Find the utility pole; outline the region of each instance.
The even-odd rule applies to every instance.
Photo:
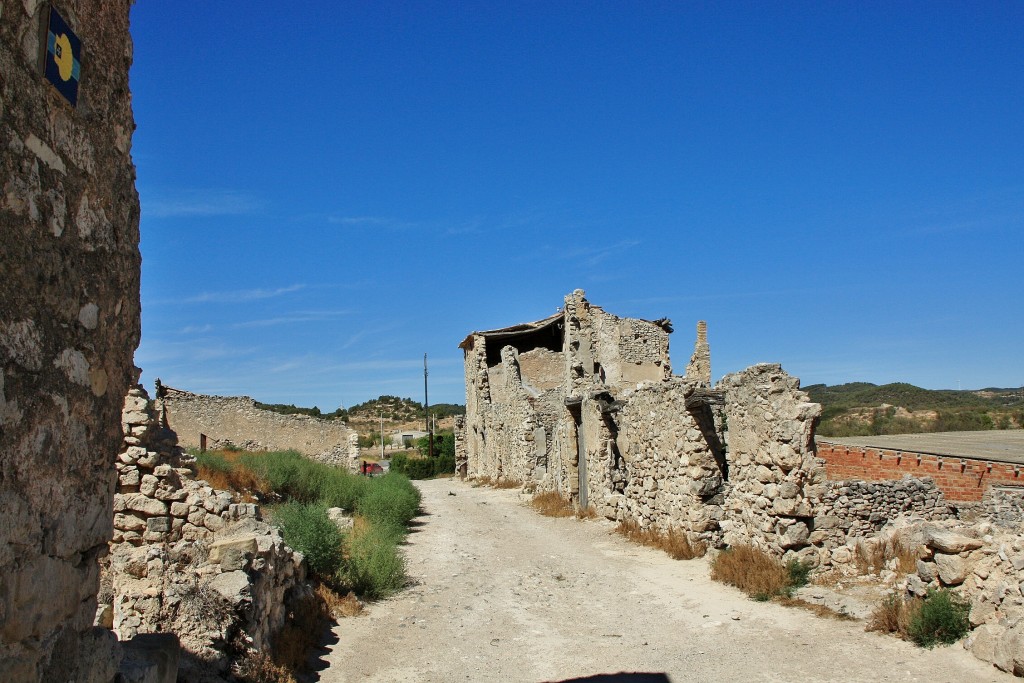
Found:
[[[433,455],[433,431],[431,427],[429,408],[428,389],[428,380],[427,353],[424,353],[424,395],[425,399],[424,403],[426,430],[428,433],[428,457],[432,459]]]

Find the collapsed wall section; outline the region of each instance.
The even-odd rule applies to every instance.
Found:
[[[131,357],[140,337],[139,206],[130,151],[133,122],[127,76],[132,57],[128,0],[67,0],[59,5],[68,28],[57,28],[52,49],[48,49],[49,2],[4,2],[0,12],[0,225],[0,471],[0,681],[110,681],[119,657],[111,632],[92,628],[98,585],[98,559],[111,535],[115,455],[121,438],[119,419],[123,397],[136,376]],[[61,75],[62,88],[77,87],[77,104],[72,106],[42,74],[48,61]],[[73,51],[68,32],[81,42],[82,51]]]
[[[212,682],[226,679],[232,664],[253,650],[266,653],[285,623],[290,605],[310,591],[305,582],[306,567],[301,555],[285,544],[278,530],[262,520],[258,504],[240,502],[229,492],[214,489],[204,481],[195,479],[194,460],[179,447],[174,433],[163,422],[161,400],[150,401],[143,387],[135,387],[127,395],[122,416],[125,438],[115,463],[119,474],[114,501],[114,534],[109,555],[102,563],[103,588],[97,622],[114,630],[123,641],[140,634],[172,633],[179,637],[183,651],[181,680]]]
[[[248,397],[231,397],[209,396],[163,386],[158,393],[165,409],[167,423],[177,434],[179,442],[186,447],[197,448],[201,446],[200,434],[215,442],[227,442],[253,450],[296,450],[322,462],[355,468],[358,461],[357,433],[340,420],[330,420],[303,415],[286,415],[258,408],[254,400]]]

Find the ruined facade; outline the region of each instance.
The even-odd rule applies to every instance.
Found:
[[[159,390],[159,398],[169,427],[175,431],[182,447],[200,448],[202,435],[207,436],[207,447],[214,448],[229,444],[256,451],[295,450],[321,462],[356,469],[358,465],[358,434],[341,420],[330,420],[298,414],[286,415],[259,408],[254,400],[248,397],[225,397],[203,395],[163,386]]]
[[[120,417],[123,398],[137,376],[131,359],[140,337],[139,208],[130,149],[134,126],[127,78],[132,57],[128,0],[67,0],[59,4],[65,23],[82,44],[76,69],[66,51],[59,57],[69,80],[77,80],[77,105],[72,105],[44,76],[44,64],[55,59],[47,40],[50,3],[28,0],[0,6],[0,267],[0,509],[0,681],[111,681],[121,658],[111,631],[92,628],[99,582],[98,559],[111,539],[115,474],[113,461],[121,440]],[[68,37],[53,42],[70,46]]]
[[[762,364],[728,376],[712,388],[709,350],[704,322],[699,324],[694,353],[684,376],[672,375],[669,357],[670,322],[619,318],[588,302],[581,290],[574,291],[558,314],[534,323],[470,334],[463,342],[467,395],[467,415],[457,439],[457,465],[464,461],[466,476],[518,481],[535,490],[553,490],[612,519],[637,521],[641,526],[680,530],[716,544],[750,542],[780,554],[788,552],[815,553],[808,541],[814,518],[810,487],[824,480],[824,472],[814,458],[813,430],[820,411],[778,365]]]

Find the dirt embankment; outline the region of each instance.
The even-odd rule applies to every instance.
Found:
[[[613,533],[610,522],[543,518],[522,504],[516,492],[478,488],[451,479],[420,482],[425,513],[405,547],[414,586],[394,598],[372,606],[367,616],[341,621],[319,680],[328,683],[351,681],[550,681],[617,672],[647,672],[674,681],[799,681],[803,683],[842,681],[1008,682],[1018,680],[977,660],[957,646],[924,650],[891,637],[864,632],[862,623],[821,619],[803,611],[749,600],[737,591],[709,580],[707,560],[675,561],[660,552],[633,545]]]

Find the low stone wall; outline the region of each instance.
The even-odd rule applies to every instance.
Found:
[[[991,486],[1024,486],[1024,467],[980,459],[942,456],[886,449],[846,446],[819,439],[817,443],[817,456],[824,460],[829,480],[859,479],[869,481],[879,481],[899,479],[906,475],[931,478],[950,502],[979,502]]]
[[[229,492],[216,490],[194,476],[194,460],[179,447],[173,433],[162,420],[164,412],[160,401],[151,402],[141,386],[130,391],[122,414],[125,445],[117,457],[118,484],[114,499],[114,533],[109,556],[103,563],[103,601],[97,613],[97,624],[113,629],[123,641],[145,633],[168,632],[176,634],[186,655],[180,659],[182,681],[213,681],[228,673],[231,663],[249,650],[266,650],[285,622],[289,602],[306,591],[304,558],[286,545],[277,530],[261,520],[258,505],[236,502]]]
[[[260,409],[251,398],[208,396],[162,386],[158,395],[166,412],[166,423],[177,435],[179,443],[186,447],[199,448],[201,433],[209,438],[208,446],[229,443],[255,450],[295,450],[324,463],[355,468],[358,461],[358,434],[340,420],[329,420],[302,415],[286,415]]]
[[[871,482],[853,480],[838,482],[826,482],[819,488],[820,496],[812,500],[814,507],[813,529],[808,540],[818,549],[818,562],[821,567],[847,562],[852,559],[852,548],[860,541],[877,537],[892,520],[909,515],[919,519],[932,520],[949,519],[953,513],[932,480],[907,477],[899,481]]]

